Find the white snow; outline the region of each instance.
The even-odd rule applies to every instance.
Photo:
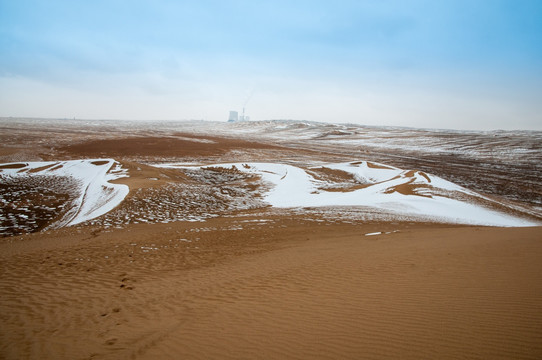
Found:
[[[234,166],[240,171],[258,176],[264,185],[262,196],[264,202],[276,208],[295,209],[322,208],[357,209],[361,208],[399,218],[406,216],[428,221],[480,225],[503,226],[534,226],[539,224],[481,205],[488,202],[486,197],[435,176],[417,171],[408,171],[385,165],[361,161],[348,163],[327,163],[311,166],[307,169],[287,164],[275,163],[237,163],[204,165],[170,164],[156,165],[161,167],[193,169],[212,167],[230,168]],[[73,179],[75,199],[71,203],[68,212],[53,226],[58,227],[78,224],[98,217],[110,211],[123,201],[129,191],[128,186],[109,182],[128,175],[119,163],[112,159],[92,159],[51,162],[35,162],[0,164],[0,175],[13,177],[38,175]],[[318,174],[318,169],[323,167],[343,171],[352,175],[351,181],[312,175]]]
[[[414,215],[421,219],[452,223],[498,226],[534,226],[538,224],[484,207],[480,205],[440,195],[444,193],[460,193],[471,196],[478,194],[436,176],[407,171],[379,164],[374,164],[384,168],[370,167],[366,162],[352,163],[325,164],[327,168],[342,170],[350,173],[362,183],[372,184],[364,188],[341,192],[327,191],[320,187],[326,183],[313,177],[302,168],[286,164],[272,163],[240,163],[216,164],[211,166],[229,168],[235,166],[239,171],[259,175],[264,183],[270,184],[270,189],[263,196],[265,202],[276,208],[296,208],[360,206],[383,210],[396,215]],[[423,185],[422,191],[412,195],[406,195],[392,190],[395,186],[406,184]],[[187,166],[178,166],[173,163],[162,167],[177,167],[190,168]],[[439,190],[432,193],[431,189]]]
[[[78,195],[67,214],[55,226],[59,227],[73,225],[98,217],[108,212],[120,204],[129,192],[128,185],[114,184],[108,182],[128,175],[119,163],[112,159],[90,159],[88,160],[77,160],[50,162],[29,162],[21,163],[22,167],[10,169],[0,169],[0,174],[10,176],[33,176],[31,174],[70,178],[76,179],[78,188],[76,192]],[[35,170],[30,174],[29,170]],[[39,171],[38,169],[48,166]]]

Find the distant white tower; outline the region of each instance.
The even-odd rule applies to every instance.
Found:
[[[240,116],[239,117],[239,121],[250,121],[250,117],[247,115],[245,115],[245,108],[243,107],[242,115]]]
[[[230,111],[229,113],[229,117],[228,122],[234,122],[238,121],[238,112],[236,111]]]

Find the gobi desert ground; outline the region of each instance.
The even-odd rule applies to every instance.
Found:
[[[289,121],[226,123],[194,122],[141,122],[54,120],[2,118],[0,122],[0,358],[9,359],[536,359],[542,358],[542,132],[466,132],[369,127]]]

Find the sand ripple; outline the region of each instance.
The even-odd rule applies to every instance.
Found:
[[[536,359],[542,357],[542,301],[540,228],[509,229],[449,228],[402,224],[345,225],[308,222],[292,219],[270,219],[264,227],[257,222],[244,222],[244,232],[223,229],[239,224],[238,220],[215,219],[204,224],[206,230],[194,231],[195,224],[139,226],[96,236],[93,240],[71,239],[72,245],[58,241],[69,233],[58,233],[56,241],[34,236],[42,242],[10,245],[11,255],[2,257],[0,282],[1,310],[0,352],[4,358],[105,359],[242,359],[265,358],[277,359],[444,358]],[[366,232],[394,230],[399,232],[365,237]]]

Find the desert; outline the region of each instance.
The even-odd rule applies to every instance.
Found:
[[[542,359],[542,1],[486,0],[420,0],[130,1],[0,0],[0,360],[235,359],[507,359]]]
[[[542,355],[542,167],[542,133],[538,131],[454,131],[294,121],[209,122],[205,121],[116,121],[16,118],[0,118],[0,235],[0,358],[11,359],[338,359],[440,358],[445,359],[539,359]]]

